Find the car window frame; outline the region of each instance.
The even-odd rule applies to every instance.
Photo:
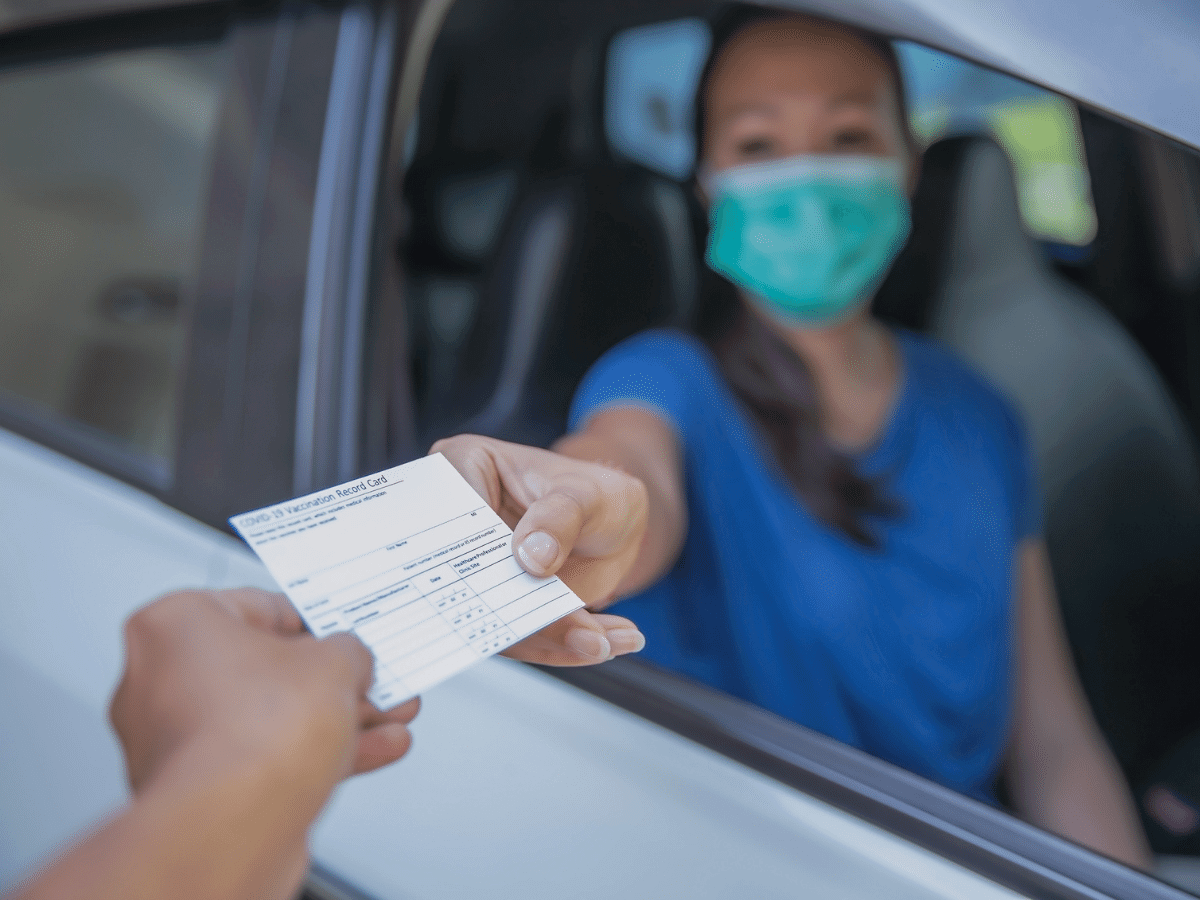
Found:
[[[257,42],[257,53],[246,55],[249,77],[260,91],[248,95],[251,127],[229,129],[233,177],[225,181],[225,192],[210,199],[213,243],[206,245],[199,296],[209,304],[194,326],[183,406],[184,429],[179,447],[177,486],[167,503],[229,534],[228,516],[292,496],[297,385],[303,355],[302,336],[327,108],[342,10],[323,3],[280,3],[273,23],[247,24],[248,38]],[[229,207],[240,210],[235,223],[220,217]]]
[[[291,497],[350,479],[362,472],[364,418],[372,411],[363,389],[375,340],[370,337],[382,327],[375,315],[378,305],[372,302],[384,277],[377,263],[386,257],[391,209],[385,199],[394,185],[386,153],[391,137],[388,127],[399,81],[395,74],[402,63],[413,23],[411,4],[351,2],[341,12],[320,160],[303,307]]]

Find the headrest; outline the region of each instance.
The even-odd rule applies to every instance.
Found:
[[[443,266],[474,268],[484,264],[494,249],[505,220],[511,211],[520,185],[521,173],[510,162],[495,154],[444,150],[418,157],[405,174],[404,190],[414,221],[421,224],[409,233],[409,250]]]
[[[932,144],[923,155],[919,182],[912,201],[912,230],[908,241],[877,293],[874,310],[882,319],[919,331],[927,330],[938,289],[952,273],[957,279],[993,276],[1005,268],[1043,265],[1036,244],[1027,236],[1022,223],[1011,165],[1004,150],[994,140],[980,135],[945,138]]]
[[[958,170],[958,187],[953,231],[947,239],[944,277],[962,281],[994,277],[1004,271],[1032,266],[1040,268],[1045,265],[1042,254],[1024,229],[1011,162],[1003,149],[989,138],[957,138],[947,150],[956,157],[951,164]]]
[[[453,254],[474,261],[483,261],[494,247],[502,223],[515,195],[518,177],[515,170],[499,168],[490,171],[458,173],[444,177],[437,187],[436,226],[445,245]]]

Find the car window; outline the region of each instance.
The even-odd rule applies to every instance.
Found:
[[[133,454],[158,472],[169,471],[187,323],[188,298],[196,275],[212,143],[227,60],[227,45],[219,43],[166,48],[140,49],[0,69],[0,261],[0,401],[52,426],[64,426]]]
[[[708,25],[697,17],[624,30],[614,37],[609,49],[606,74],[605,125],[611,145],[622,155],[675,178],[686,178],[693,168],[696,150],[693,133],[693,94],[711,42]]]
[[[898,42],[896,46],[904,73],[913,131],[926,146],[941,138],[956,134],[990,133],[1003,146],[1014,164],[1022,219],[1032,235],[1062,247],[1061,255],[1079,256],[1066,248],[1084,248],[1092,242],[1097,228],[1078,115],[1075,106],[1065,98],[997,72],[980,67],[953,56],[909,42]]]

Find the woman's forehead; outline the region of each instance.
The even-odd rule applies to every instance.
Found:
[[[757,107],[770,106],[774,95],[780,94],[810,98],[831,106],[852,105],[876,107],[885,95],[891,74],[887,64],[871,46],[852,32],[835,25],[799,17],[790,17],[751,25],[734,36],[721,50],[708,82],[705,103],[717,118],[726,118]]]

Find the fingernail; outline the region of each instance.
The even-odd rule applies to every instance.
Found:
[[[544,574],[557,558],[559,551],[559,544],[555,538],[544,532],[536,532],[527,536],[518,547],[518,556],[525,567],[530,571],[536,574]]]
[[[581,655],[601,661],[609,659],[612,654],[611,646],[608,639],[602,634],[591,630],[580,628],[569,630],[565,637],[565,642],[568,647]]]
[[[622,628],[607,631],[606,635],[614,655],[619,655],[638,652],[645,648],[645,637],[641,632],[635,629]]]
[[[380,727],[381,733],[385,735],[387,743],[393,747],[398,746],[406,742],[410,739],[410,734],[407,728],[403,724],[397,723],[388,723]]]

